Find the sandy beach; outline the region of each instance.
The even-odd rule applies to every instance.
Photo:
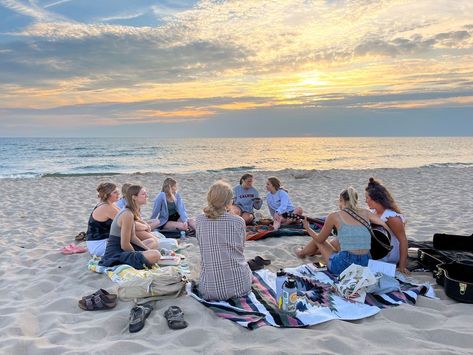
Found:
[[[189,214],[194,216],[202,211],[208,188],[213,181],[223,178],[235,185],[242,173],[171,174],[144,174],[104,176],[52,177],[25,179],[2,179],[0,185],[1,206],[0,211],[1,274],[0,291],[0,352],[4,354],[152,354],[176,353],[181,354],[312,354],[316,353],[421,354],[473,354],[473,305],[458,303],[448,298],[439,286],[433,286],[440,300],[419,297],[416,305],[403,305],[383,310],[375,316],[358,321],[331,321],[304,329],[280,329],[269,326],[250,331],[218,316],[190,297],[184,296],[177,299],[157,302],[143,330],[135,334],[128,333],[128,317],[132,302],[120,302],[113,310],[91,312],[81,311],[76,302],[101,287],[114,292],[116,286],[104,275],[93,273],[87,269],[89,254],[63,255],[57,249],[73,242],[75,234],[86,230],[88,217],[96,202],[96,186],[103,181],[112,181],[120,185],[126,182],[144,184],[150,195],[150,200],[142,214],[149,217],[154,196],[159,192],[164,178],[169,175],[177,180]],[[295,204],[303,207],[309,216],[323,216],[335,209],[339,191],[351,184],[362,194],[370,176],[381,179],[391,190],[408,221],[407,234],[409,239],[429,240],[436,231],[467,235],[472,234],[473,168],[426,167],[422,168],[398,169],[353,170],[254,172],[256,188],[264,195],[265,178],[277,175],[288,190]],[[272,259],[270,270],[303,264],[293,253],[293,248],[308,241],[307,237],[282,237],[246,243],[247,260],[257,255]],[[180,306],[189,325],[186,329],[177,331],[169,329],[162,313],[172,304]],[[196,240],[191,238],[192,246],[186,252],[194,278],[198,278],[200,257]],[[429,273],[414,273],[417,280],[435,282]],[[269,214],[265,204],[262,213]]]

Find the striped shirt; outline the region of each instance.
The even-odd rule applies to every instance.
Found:
[[[199,286],[199,291],[202,297],[207,300],[226,300],[230,298],[242,296],[248,294],[251,290],[252,274],[243,254],[246,233],[245,222],[242,218],[225,212],[224,214],[215,219],[211,219],[202,214],[197,217],[196,222],[196,235],[199,245],[201,256],[201,270]]]

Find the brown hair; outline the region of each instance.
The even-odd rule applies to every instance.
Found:
[[[280,189],[284,190],[284,191],[288,192],[288,190],[283,186],[281,184],[280,180],[276,177],[272,176],[267,179],[276,190],[276,191]]]
[[[125,207],[129,209],[133,214],[134,218],[134,220],[138,220],[141,218],[140,213],[140,208],[137,204],[133,198],[133,196],[138,196],[139,193],[143,187],[139,185],[132,185],[127,189],[126,193],[126,197],[125,197],[127,202]]]
[[[121,193],[124,198],[125,196],[127,191],[130,186],[132,186],[132,184],[128,183],[124,183],[121,188]]]
[[[102,202],[106,202],[112,193],[116,190],[117,186],[113,183],[107,182],[103,183],[100,183],[96,189],[98,193],[98,196]]]
[[[369,180],[368,186],[365,189],[370,198],[374,201],[378,203],[386,209],[390,209],[398,213],[401,213],[400,209],[391,194],[386,188],[386,187],[382,185],[381,181],[375,180],[372,176]]]
[[[352,210],[356,211],[358,208],[358,194],[356,190],[353,187],[349,186],[349,187],[343,190],[340,194],[340,198],[341,198],[345,201],[346,205],[346,207]]]
[[[207,196],[207,200],[208,204],[203,211],[207,218],[216,219],[225,212],[227,207],[231,204],[233,197],[233,192],[231,186],[226,182],[219,180],[212,185],[209,190]]]
[[[164,180],[162,188],[162,192],[165,192],[166,196],[169,199],[173,199],[174,201],[174,197],[171,191],[172,186],[175,186],[177,183],[177,181],[172,178],[169,177]]]
[[[243,175],[240,179],[240,185],[249,178],[251,178],[254,176],[251,174],[247,173]]]

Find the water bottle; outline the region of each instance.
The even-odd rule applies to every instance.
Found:
[[[286,280],[286,272],[282,269],[280,269],[276,274],[276,288],[275,286],[276,294],[276,302],[279,309],[283,308],[282,307],[282,291],[283,285]]]
[[[184,231],[180,231],[180,243],[183,244],[186,242],[186,232]]]
[[[289,315],[296,315],[297,292],[296,281],[293,277],[288,277],[283,286],[282,291],[282,311]]]

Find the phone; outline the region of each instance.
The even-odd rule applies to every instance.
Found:
[[[323,263],[319,261],[315,262],[313,262],[313,265],[318,269],[326,269],[326,265]]]

